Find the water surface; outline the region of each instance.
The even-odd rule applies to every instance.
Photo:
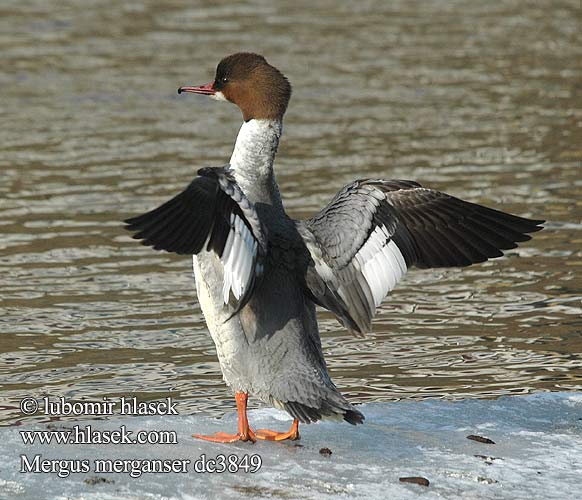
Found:
[[[128,238],[119,220],[154,207],[183,188],[201,167],[226,163],[241,120],[238,109],[200,96],[176,96],[178,85],[208,83],[221,56],[240,50],[260,51],[289,77],[295,87],[276,167],[286,207],[294,217],[308,217],[325,204],[342,185],[361,177],[405,178],[514,213],[548,220],[547,229],[506,257],[468,269],[413,271],[382,306],[372,332],[364,341],[351,338],[329,314],[322,313],[320,323],[326,355],[334,380],[353,402],[404,399],[486,397],[536,390],[582,390],[582,52],[579,33],[582,17],[579,1],[541,2],[400,1],[316,2],[200,2],[190,6],[178,1],[85,2],[78,0],[57,2],[8,0],[0,8],[0,145],[0,420],[6,424],[21,421],[16,402],[24,395],[98,399],[103,396],[176,397],[182,412],[205,411],[217,415],[235,405],[223,383],[212,344],[198,306],[188,258],[155,252]]]

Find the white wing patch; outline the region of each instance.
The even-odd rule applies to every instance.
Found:
[[[374,299],[375,307],[378,307],[387,294],[391,291],[408,270],[403,256],[399,248],[390,237],[386,228],[383,224],[382,226],[377,226],[368,239],[355,256],[354,260],[357,264],[370,288]]]
[[[223,298],[225,304],[229,303],[230,292],[238,300],[243,297],[249,286],[253,269],[253,265],[256,261],[257,251],[257,242],[249,229],[243,221],[238,215],[231,213],[230,220],[231,229],[229,232],[222,256],[220,259],[224,267]]]

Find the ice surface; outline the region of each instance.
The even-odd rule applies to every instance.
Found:
[[[215,444],[193,440],[191,432],[210,433],[220,430],[231,432],[236,426],[236,416],[232,413],[219,420],[199,415],[171,417],[116,417],[107,421],[79,422],[97,429],[117,429],[124,424],[129,430],[153,429],[178,431],[178,445],[23,445],[19,432],[24,429],[46,429],[46,425],[0,428],[0,499],[91,499],[96,500],[125,499],[300,498],[455,498],[560,499],[579,498],[582,473],[582,393],[540,393],[535,395],[504,397],[497,400],[433,401],[366,404],[359,407],[367,417],[365,425],[354,427],[344,423],[328,422],[300,427],[302,438],[299,447],[296,442]],[[73,474],[65,479],[51,473],[19,473],[21,453],[30,458],[40,453],[43,459],[100,458],[123,459],[181,458],[195,460],[201,456],[260,454],[263,467],[256,473],[183,473],[145,474],[135,479],[125,473],[109,474]],[[269,408],[250,412],[250,423],[257,428],[265,427],[286,430],[290,422],[284,414]],[[403,476],[423,476],[431,482],[428,487],[398,482]],[[467,439],[472,434],[491,438],[496,444],[486,444]],[[320,455],[320,448],[330,448],[332,455]],[[74,424],[67,422],[55,426],[69,427]],[[85,480],[96,479],[96,485]]]

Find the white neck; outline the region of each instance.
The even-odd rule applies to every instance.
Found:
[[[273,169],[273,164],[282,131],[282,120],[259,120],[253,119],[243,123],[238,134],[233,152],[230,161],[230,166],[234,173],[235,178],[246,195],[253,203],[263,203],[283,208]]]

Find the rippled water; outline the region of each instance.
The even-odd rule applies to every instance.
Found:
[[[220,57],[239,50],[259,51],[289,76],[295,90],[277,163],[278,177],[288,210],[297,218],[313,214],[344,184],[357,177],[405,178],[521,215],[548,219],[547,229],[507,257],[463,270],[413,271],[383,305],[372,334],[362,341],[349,337],[327,313],[320,316],[325,350],[334,380],[354,402],[433,397],[481,397],[533,391],[582,389],[582,46],[579,35],[582,18],[579,1],[539,2],[401,1],[315,2],[205,2],[185,8],[184,2],[131,1],[57,2],[6,0],[0,7],[0,145],[0,418],[5,424],[20,421],[16,400],[25,394],[93,398],[134,395],[150,400],[170,393],[181,402],[182,413],[201,410],[217,414],[233,406],[229,390],[223,385],[213,346],[198,307],[188,258],[154,252],[131,241],[118,221],[155,206],[185,186],[200,166],[223,164],[229,156],[241,118],[235,107],[174,92],[179,85],[207,83]]]

